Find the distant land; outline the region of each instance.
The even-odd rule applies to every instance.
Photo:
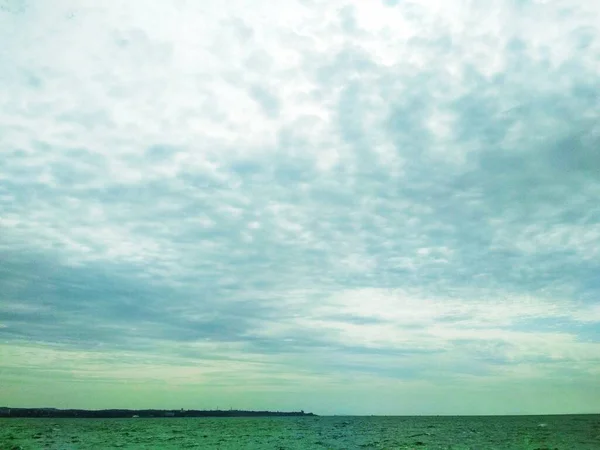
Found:
[[[78,409],[36,408],[18,408],[0,407],[0,417],[11,418],[24,418],[28,417],[37,418],[148,418],[191,417],[269,417],[286,416],[301,417],[316,416],[315,414],[302,411],[296,412],[266,411],[230,410],[170,410],[148,409],[141,410],[119,409],[90,410]]]
[[[33,408],[16,408],[0,407],[0,417],[35,417],[64,418],[102,419],[135,417],[136,418],[161,417],[275,417],[283,416],[304,417],[315,417],[316,414],[299,411],[248,411],[236,409],[222,410],[218,409],[208,410],[186,409],[100,409],[96,410],[84,409]]]

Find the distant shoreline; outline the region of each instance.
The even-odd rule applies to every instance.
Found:
[[[109,409],[97,410],[75,409],[39,408],[16,408],[0,407],[0,418],[112,418],[157,418],[188,417],[292,417],[315,417],[315,414],[302,411],[296,412],[266,411],[232,410],[171,410],[149,409],[138,410],[124,409]]]

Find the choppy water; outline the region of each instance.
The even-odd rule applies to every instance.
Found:
[[[581,416],[466,417],[333,417],[205,418],[119,419],[0,419],[0,449],[169,449],[403,449],[566,449],[600,449],[600,415]]]

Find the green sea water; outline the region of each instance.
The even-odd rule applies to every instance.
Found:
[[[600,415],[564,416],[426,417],[288,417],[252,418],[66,419],[0,419],[0,449],[195,449],[452,449],[559,449],[564,450],[587,449],[600,450]]]

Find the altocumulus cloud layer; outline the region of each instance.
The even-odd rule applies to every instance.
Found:
[[[428,1],[179,1],[173,2],[7,1],[0,11],[0,372],[5,387],[0,399],[12,405],[206,407],[222,406],[314,409],[318,412],[391,413],[588,412],[600,401],[600,201],[600,2],[578,0]]]

